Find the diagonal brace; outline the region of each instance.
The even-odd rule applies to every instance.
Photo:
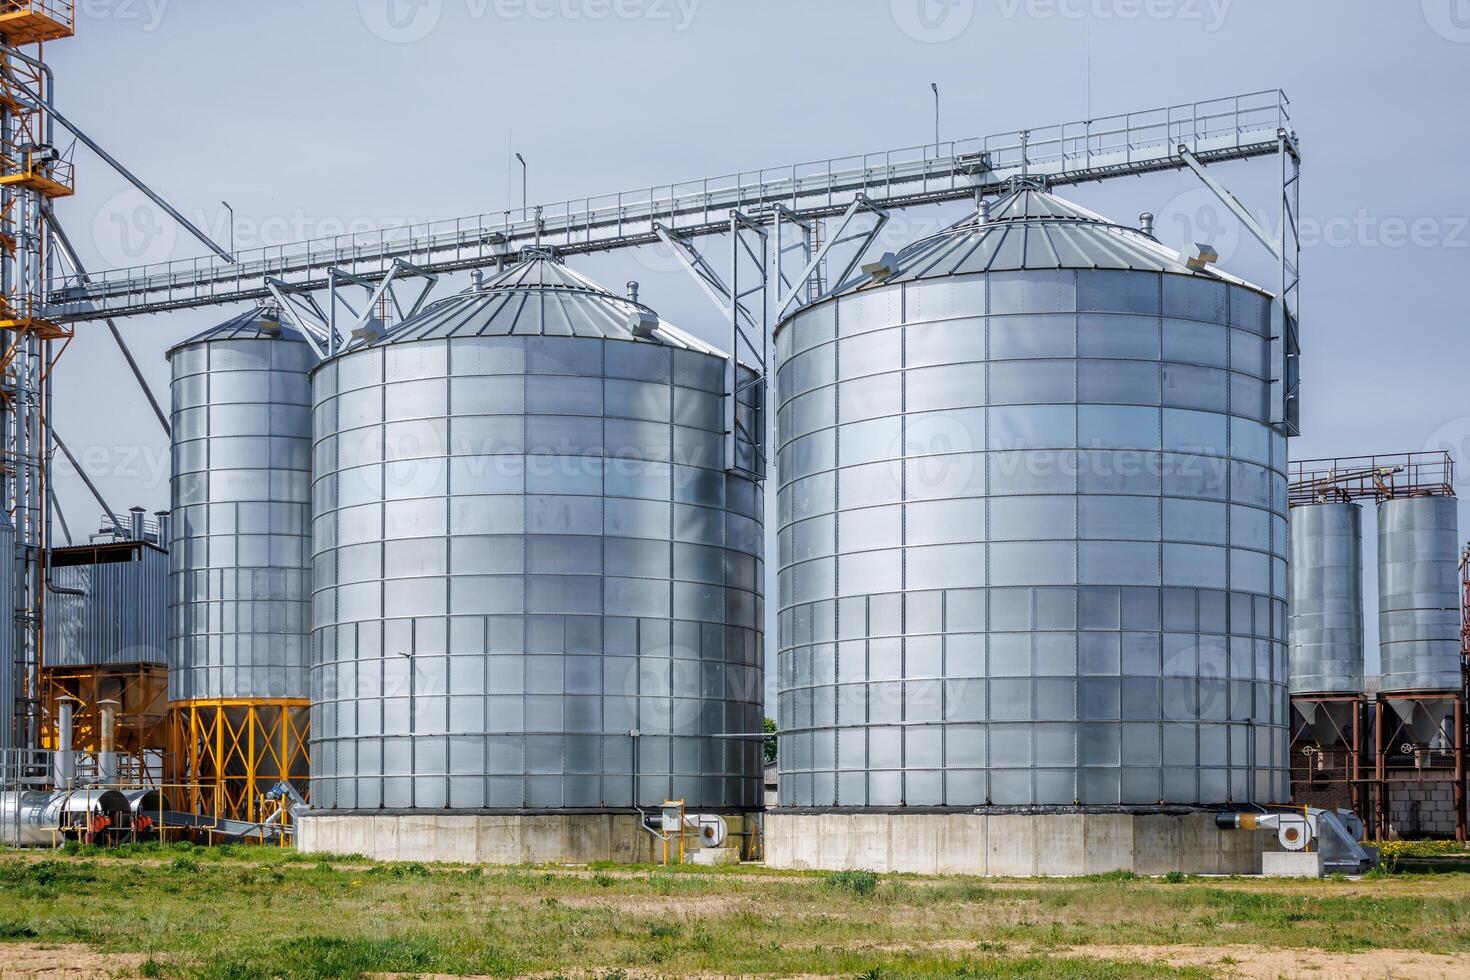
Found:
[[[842,217],[835,232],[811,257],[806,266],[790,286],[785,295],[778,297],[775,313],[777,321],[781,320],[792,303],[799,295],[811,275],[836,245],[858,239],[862,240],[849,262],[834,282],[844,282],[888,220],[888,213],[864,195],[858,194]],[[874,226],[865,233],[845,234],[854,219],[862,212],[872,213],[876,219]]]
[[[654,223],[654,230],[660,240],[669,246],[680,263],[724,316],[730,317],[738,313],[751,329],[758,329],[758,323],[737,297],[732,297],[731,289],[697,249],[686,239],[660,223]]]
[[[1254,236],[1264,246],[1280,261],[1296,274],[1295,264],[1285,255],[1283,244],[1269,234],[1234,195],[1213,177],[1194,153],[1182,144],[1176,148],[1180,158]]]

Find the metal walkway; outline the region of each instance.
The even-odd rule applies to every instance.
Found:
[[[840,215],[860,196],[887,210],[972,198],[999,190],[1007,178],[1025,173],[1045,175],[1053,186],[1186,167],[1180,146],[1205,163],[1247,159],[1281,152],[1284,141],[1295,152],[1286,96],[1278,89],[982,137],[742,173],[515,210],[240,252],[235,261],[212,255],[72,277],[50,292],[47,316],[57,322],[74,322],[270,298],[269,280],[293,289],[327,289],[329,269],[375,281],[401,260],[426,273],[450,272],[496,264],[529,244],[551,245],[563,253],[600,251],[655,243],[661,226],[683,237],[729,231],[732,209],[753,220],[774,222],[781,208],[796,219]]]

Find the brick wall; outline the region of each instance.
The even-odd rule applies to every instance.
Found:
[[[1389,796],[1391,829],[1395,834],[1404,837],[1413,837],[1425,835],[1442,836],[1453,836],[1455,829],[1455,819],[1452,784],[1447,782],[1414,786],[1391,786]]]

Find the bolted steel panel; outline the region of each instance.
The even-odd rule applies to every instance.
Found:
[[[306,698],[306,651],[309,626],[310,389],[307,373],[317,358],[301,335],[272,321],[264,330],[257,309],[190,339],[170,351],[173,434],[169,558],[169,695],[171,701],[226,698]]]
[[[680,797],[692,806],[760,806],[760,741],[728,737],[761,732],[762,716],[761,496],[755,483],[724,472],[722,450],[723,355],[666,324],[635,335],[627,325],[636,306],[548,259],[531,259],[474,289],[431,305],[378,342],[342,353],[314,371],[312,726],[313,806],[331,809],[628,808]]]
[[[993,208],[990,219],[908,247],[882,283],[860,280],[785,320],[776,333],[780,567],[779,706],[782,804],[819,807],[1205,804],[1286,799],[1286,442],[1267,425],[1269,296],[1233,279],[1191,272],[1151,239],[1034,189],[1022,189]]]
[[[1457,498],[1442,496],[1391,498],[1378,504],[1379,637],[1382,666],[1381,692],[1458,690],[1461,683],[1460,658],[1460,582],[1458,568]]]
[[[1292,694],[1354,694],[1363,692],[1363,627],[1361,506],[1348,502],[1306,504],[1290,510],[1290,689]]]

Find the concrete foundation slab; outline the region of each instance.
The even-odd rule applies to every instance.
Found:
[[[1325,874],[1324,856],[1321,851],[1306,852],[1272,851],[1264,853],[1262,873],[1269,877],[1287,877],[1320,878]]]
[[[540,814],[412,813],[386,815],[314,813],[299,818],[296,835],[297,849],[314,853],[359,854],[376,860],[495,864],[584,864],[596,861],[624,863],[656,863],[662,860],[662,843],[642,828],[637,814],[609,813]],[[739,861],[752,846],[758,815],[725,815],[729,838],[719,857],[700,857],[703,862]],[[706,853],[693,845],[692,835],[686,845],[686,857]]]
[[[1124,871],[1155,876],[1177,870],[1189,874],[1260,874],[1263,854],[1273,833],[1218,829],[1212,812],[1196,811],[1133,813],[1052,812],[1044,813],[787,813],[769,810],[765,816],[765,853],[767,865],[779,868],[1004,876],[1077,875]]]

